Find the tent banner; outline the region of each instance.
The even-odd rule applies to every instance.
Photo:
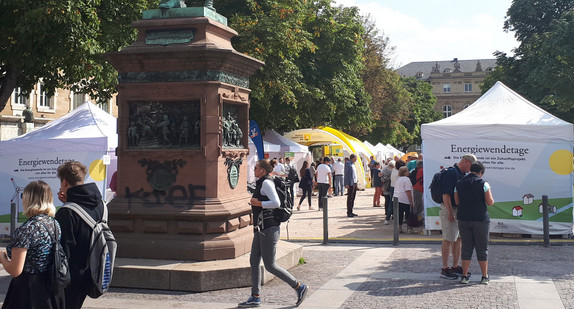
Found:
[[[62,205],[57,196],[60,186],[60,181],[57,176],[57,168],[65,162],[75,160],[83,163],[89,170],[84,183],[95,182],[103,195],[107,187],[106,180],[106,166],[103,161],[103,157],[107,153],[87,152],[49,152],[40,154],[36,153],[3,156],[0,158],[2,162],[0,166],[0,234],[9,235],[10,229],[10,221],[11,203],[16,203],[18,207],[19,217],[18,224],[22,223],[27,219],[22,213],[22,203],[21,194],[25,186],[32,181],[39,180],[45,181],[51,187],[54,199],[54,203],[57,207]]]
[[[484,140],[437,140],[423,139],[425,193],[424,191],[425,219],[426,230],[440,230],[439,205],[432,201],[429,186],[435,173],[458,162],[465,153],[474,153],[485,168],[483,179],[490,184],[495,204],[487,208],[491,219],[490,232],[501,233],[543,234],[542,195],[548,196],[549,210],[549,226],[550,234],[570,234],[573,229],[573,159],[571,142],[543,142]]]
[[[249,130],[250,134],[249,135],[255,146],[257,151],[257,153],[259,160],[261,160],[269,157],[265,157],[264,147],[263,140],[260,129],[256,121],[250,119],[249,124]]]

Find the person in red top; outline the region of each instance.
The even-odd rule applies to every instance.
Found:
[[[413,195],[414,203],[412,209],[412,213],[415,214],[422,220],[423,215],[424,211],[423,192],[424,188],[423,181],[423,160],[418,160],[416,166],[417,172],[416,177],[416,181],[413,185]]]

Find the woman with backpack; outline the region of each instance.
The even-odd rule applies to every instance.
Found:
[[[302,188],[303,193],[298,205],[297,210],[299,210],[306,196],[308,199],[309,210],[313,210],[311,204],[311,200],[313,184],[313,178],[309,167],[309,163],[305,160],[302,167],[300,171],[300,175],[299,188]]]
[[[302,302],[308,290],[308,286],[301,283],[287,271],[277,265],[275,259],[276,245],[280,237],[280,222],[275,217],[272,210],[281,206],[281,202],[275,188],[275,183],[269,175],[273,170],[268,160],[264,159],[258,161],[254,169],[255,177],[258,178],[255,191],[250,201],[253,213],[254,233],[250,257],[252,289],[252,293],[248,300],[237,305],[242,308],[253,307],[257,307],[261,305],[261,298],[260,294],[261,284],[261,272],[260,263],[262,258],[266,270],[290,285],[296,291],[297,297],[296,305],[299,306]]]
[[[60,227],[54,216],[56,211],[53,202],[53,196],[52,191],[47,183],[43,181],[33,181],[25,187],[22,195],[23,213],[28,217],[27,221],[15,230],[10,243],[6,248],[6,252],[0,253],[0,261],[5,269],[12,277],[2,308],[10,308],[19,309],[24,308],[39,309],[64,308],[64,289],[56,293],[51,292],[47,284],[50,267],[54,261],[54,252],[56,235],[60,236]]]

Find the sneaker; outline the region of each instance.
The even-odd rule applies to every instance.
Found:
[[[258,307],[261,305],[261,301],[260,297],[252,296],[250,296],[248,300],[244,302],[238,304],[238,307],[241,308],[247,308]]]
[[[488,275],[486,276],[482,276],[480,283],[483,284],[489,284],[489,277]]]
[[[454,274],[460,277],[464,276],[463,275],[463,270],[461,266],[456,266],[458,267],[452,267],[451,269]],[[471,277],[471,274],[468,270],[467,273],[467,277]]]
[[[444,268],[441,270],[441,274],[440,277],[444,279],[451,280],[455,280],[459,277],[457,275],[452,272],[452,269],[447,267],[448,268]]]
[[[305,297],[308,290],[308,286],[303,284],[299,284],[301,285],[296,289],[298,300],[297,298],[296,306],[299,306],[303,301]]]
[[[467,276],[462,276],[461,279],[460,283],[463,284],[468,284],[469,282],[469,277]]]
[[[385,219],[383,222],[384,225],[389,225],[389,221]]]

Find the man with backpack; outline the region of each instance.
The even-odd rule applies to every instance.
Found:
[[[72,209],[62,206],[57,212],[55,216],[61,227],[61,243],[69,262],[71,283],[65,290],[66,309],[72,309],[81,308],[84,301],[93,283],[88,263],[93,228],[86,224],[82,218]],[[84,184],[84,179],[87,173],[86,166],[77,161],[68,161],[58,167],[57,174],[61,182],[61,187],[58,193],[59,200],[67,204],[73,202],[97,222],[101,220],[104,215],[104,204],[98,188],[95,183]]]
[[[442,256],[442,263],[441,278],[451,280],[455,280],[462,275],[462,267],[459,265],[461,253],[461,242],[458,229],[458,223],[456,219],[457,208],[454,199],[454,189],[458,180],[460,180],[465,174],[469,172],[472,164],[478,160],[474,154],[465,154],[459,162],[445,171],[441,178],[440,185],[440,189],[442,196],[442,202],[439,213],[443,239],[441,250]],[[452,267],[448,267],[448,261],[452,251]]]

